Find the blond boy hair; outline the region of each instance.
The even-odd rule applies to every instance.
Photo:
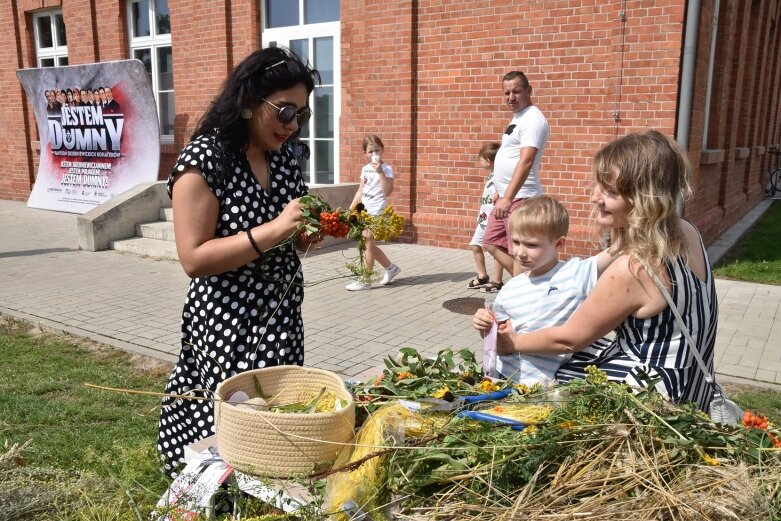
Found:
[[[567,210],[558,200],[546,195],[540,195],[528,199],[511,214],[509,225],[510,233],[514,232],[523,235],[547,236],[553,242],[560,237],[566,237],[569,225],[569,218]]]

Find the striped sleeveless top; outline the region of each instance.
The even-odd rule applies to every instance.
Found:
[[[713,389],[705,380],[704,374],[691,353],[692,348],[681,331],[669,305],[656,316],[644,319],[630,316],[615,329],[616,336],[611,345],[598,354],[592,350],[578,353],[558,370],[557,379],[563,381],[585,377],[585,366],[595,365],[607,373],[610,380],[621,382],[637,387],[647,387],[650,381],[660,379],[655,389],[675,402],[690,401],[707,413]],[[718,318],[718,305],[714,280],[709,259],[700,237],[700,243],[705,260],[706,280],[700,280],[680,257],[665,264],[671,284],[670,293],[709,371],[713,373],[714,350]]]

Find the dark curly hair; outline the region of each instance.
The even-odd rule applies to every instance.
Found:
[[[276,91],[288,89],[302,83],[310,95],[316,83],[320,83],[320,73],[301,60],[296,54],[283,47],[272,47],[254,51],[236,66],[224,82],[223,87],[199,122],[191,138],[211,134],[215,135],[217,144],[222,148],[222,168],[220,174],[228,170],[231,156],[244,152],[248,143],[248,121],[240,117],[244,108],[253,108]]]

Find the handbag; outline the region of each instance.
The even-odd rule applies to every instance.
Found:
[[[734,402],[728,399],[724,391],[709,371],[691,336],[688,328],[685,324],[676,305],[671,296],[657,275],[646,263],[642,262],[645,269],[666,300],[675,318],[691,349],[692,354],[703,373],[706,381],[712,387],[712,394],[709,406],[709,413],[712,420],[717,423],[724,424],[742,424],[743,410]]]

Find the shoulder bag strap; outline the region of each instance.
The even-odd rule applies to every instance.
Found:
[[[666,300],[675,318],[691,349],[690,350],[705,376],[705,380],[711,385],[715,385],[715,381],[712,375],[709,371],[691,336],[688,328],[685,324],[676,305],[668,291],[662,282],[653,270],[647,265],[645,261],[641,260],[640,261],[645,269]]]

